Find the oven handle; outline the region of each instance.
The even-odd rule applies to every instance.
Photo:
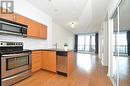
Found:
[[[2,57],[13,57],[24,56],[32,54],[30,53],[21,53],[17,54],[14,54],[2,55]]]

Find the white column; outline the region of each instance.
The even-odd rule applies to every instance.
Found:
[[[108,30],[107,21],[104,21],[103,26],[103,35],[102,33],[103,37],[103,54],[102,61],[102,65],[107,66],[108,64]]]
[[[112,74],[112,69],[113,65],[112,64],[113,50],[112,47],[113,49],[113,40],[112,42],[113,38],[113,20],[111,19],[107,22],[109,22],[109,26],[107,27],[109,27],[108,31],[109,35],[108,40],[108,60],[109,58],[108,67],[108,76],[111,76]]]

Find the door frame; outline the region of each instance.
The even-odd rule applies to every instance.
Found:
[[[116,83],[112,77],[113,71],[113,49],[112,51],[113,47],[112,49],[113,45],[112,41],[113,37],[112,39],[113,35],[113,18],[112,18],[116,10],[118,12],[117,15],[118,21],[117,19],[118,23],[117,26],[118,24],[118,33],[117,37],[119,34],[119,26],[120,28],[119,24],[120,25],[119,23],[120,19],[119,21],[120,17],[119,19],[120,10],[119,10],[121,2],[122,2],[122,0],[118,0],[118,2],[114,9],[113,10],[113,11],[109,17],[108,15],[109,28],[109,32],[108,30],[109,34],[109,45],[108,43],[109,49],[109,55],[108,53],[109,57],[109,61],[108,70],[108,75],[110,78],[114,86],[119,86],[119,60],[117,56],[117,81]],[[118,51],[118,57],[119,55],[119,49]]]

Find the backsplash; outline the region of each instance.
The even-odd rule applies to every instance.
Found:
[[[21,37],[17,36],[7,35],[0,35],[0,41],[4,41],[15,42],[23,42],[24,44],[24,49],[43,49],[48,48],[47,40],[38,39],[26,38]]]

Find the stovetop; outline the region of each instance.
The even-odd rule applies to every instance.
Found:
[[[25,49],[24,51],[23,47],[23,43],[21,42],[6,42],[0,41],[0,52],[1,56],[3,54],[14,54],[18,53],[31,52],[31,50],[27,50]]]

